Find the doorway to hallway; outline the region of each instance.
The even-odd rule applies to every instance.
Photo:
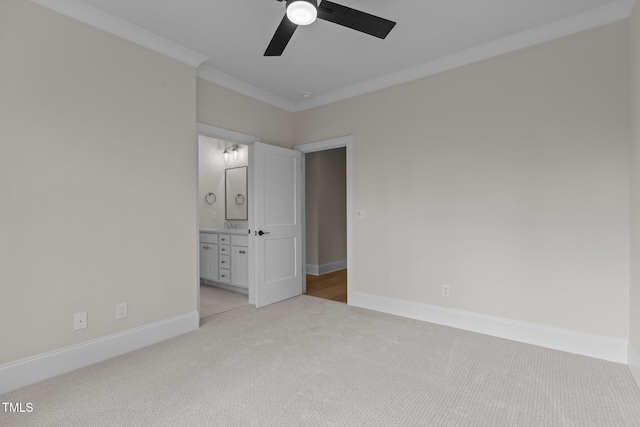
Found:
[[[340,302],[347,303],[347,269],[340,270],[319,276],[307,274],[306,279],[306,295],[308,295]]]
[[[354,290],[354,202],[353,197],[354,153],[352,135],[332,139],[314,142],[297,146],[293,148],[306,154],[303,159],[303,171],[305,195],[303,216],[305,232],[303,250],[303,265],[305,269],[304,294],[347,303]],[[323,170],[323,164],[331,165]]]
[[[305,154],[305,237],[307,285],[306,294],[347,303],[346,269],[347,265],[346,160],[346,147],[339,147]]]

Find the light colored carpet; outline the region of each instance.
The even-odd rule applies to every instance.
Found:
[[[208,285],[200,285],[200,319],[222,313],[248,304],[248,295]]]
[[[356,308],[306,295],[259,309],[247,306],[205,319],[200,330],[0,396],[2,402],[33,402],[34,411],[30,414],[10,415],[0,413],[1,426],[452,426],[640,426],[640,392],[626,366]]]

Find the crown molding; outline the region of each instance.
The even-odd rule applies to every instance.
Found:
[[[240,93],[280,108],[290,112],[295,112],[295,103],[285,99],[230,76],[205,65],[201,65],[197,70],[197,76],[203,79]]]
[[[348,87],[314,96],[312,99],[299,101],[295,105],[296,112],[328,104],[375,91],[429,76],[491,58],[557,39],[628,18],[636,0],[615,0],[610,4],[542,26],[508,36],[501,39],[445,56],[426,63],[359,83]]]
[[[154,51],[170,57],[193,67],[197,67],[209,58],[174,42],[157,35],[151,32],[77,0],[31,0],[32,2],[69,17]]]
[[[310,99],[293,102],[266,91],[209,67],[201,64],[209,59],[205,56],[135,25],[86,4],[79,0],[29,0],[35,3],[160,53],[197,68],[198,77],[290,112],[298,112],[350,98],[422,78],[560,38],[628,18],[637,0],[615,0],[604,6],[545,25],[509,36],[501,39],[455,53],[406,69],[362,82],[340,89],[317,95]]]
[[[636,0],[614,0],[614,4],[618,7],[626,11],[628,17],[629,16],[630,16],[632,10],[636,2]]]

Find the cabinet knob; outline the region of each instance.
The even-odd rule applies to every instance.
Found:
[[[239,251],[240,254],[245,254],[245,251]]]
[[[221,264],[224,264],[225,262],[226,261],[221,261]]]

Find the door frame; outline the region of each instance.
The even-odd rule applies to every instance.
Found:
[[[347,304],[351,303],[352,297],[354,290],[354,242],[355,244],[354,234],[354,140],[352,135],[339,137],[295,146],[292,149],[300,151],[304,154],[308,153],[346,147],[346,193],[347,237]],[[303,196],[302,201],[302,219],[303,223],[302,236],[302,242],[303,260],[302,264],[303,272],[303,293],[306,293],[306,211],[305,204],[306,198],[305,191],[306,169],[305,158],[303,155],[302,166],[302,192]]]
[[[251,146],[255,142],[262,142],[259,137],[254,136],[214,126],[199,122],[196,122],[196,195],[195,199],[196,205],[196,232],[198,237],[196,243],[197,252],[196,263],[196,276],[198,279],[196,283],[197,299],[197,307],[198,315],[200,315],[200,273],[199,240],[200,225],[199,174],[199,137],[202,136],[223,140],[229,142]],[[253,276],[254,262],[254,256],[253,251],[249,251],[249,304],[254,304],[255,294],[255,284]],[[251,166],[251,150],[249,150],[247,171],[248,189],[249,198],[255,193],[253,186],[253,174]],[[252,215],[249,214],[248,224],[248,228],[252,229]]]

